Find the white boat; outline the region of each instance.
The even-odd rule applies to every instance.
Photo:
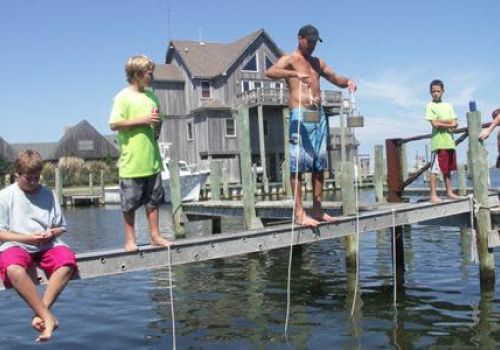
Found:
[[[178,161],[179,167],[181,191],[181,197],[183,202],[192,201],[199,201],[200,193],[201,188],[205,183],[209,175],[209,170],[199,171],[192,171],[185,161]],[[170,188],[170,175],[168,171],[168,157],[164,164],[164,169],[161,174],[162,178],[162,182],[165,194],[165,203],[171,203]]]
[[[183,202],[192,201],[199,201],[200,193],[201,188],[206,181],[209,175],[209,171],[192,171],[185,161],[179,161],[180,178],[181,186],[181,197]],[[119,204],[120,202],[119,186],[108,186],[104,188],[104,203],[109,204]],[[171,203],[170,190],[170,176],[168,170],[168,159],[166,159],[164,163],[164,169],[161,174],[162,180],[162,184],[165,194],[165,203]]]

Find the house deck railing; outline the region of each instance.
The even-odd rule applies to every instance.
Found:
[[[288,105],[288,96],[289,98],[288,90],[276,88],[259,88],[243,92],[244,93],[238,96],[243,104],[249,106],[261,104],[266,105]],[[343,102],[343,96],[341,91],[324,90],[321,93],[322,104],[326,106],[341,106]]]

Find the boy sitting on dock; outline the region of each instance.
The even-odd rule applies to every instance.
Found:
[[[119,162],[120,196],[125,226],[125,251],[137,251],[135,228],[135,211],[144,204],[151,235],[151,245],[168,246],[172,243],[161,236],[159,230],[159,207],[164,201],[164,195],[161,177],[162,164],[159,147],[155,135],[155,127],[159,125],[161,121],[159,113],[159,102],[154,93],[146,88],[151,84],[153,77],[154,63],[147,57],[143,55],[130,57],[125,67],[126,75],[129,86],[120,91],[115,97],[109,121],[111,130],[118,131],[118,140],[121,152]]]
[[[16,182],[0,191],[0,275],[6,287],[12,286],[31,308],[35,314],[32,320],[32,326],[41,333],[36,341],[45,341],[50,339],[54,330],[59,326],[58,321],[49,310],[72,276],[76,268],[75,253],[58,238],[66,231],[66,222],[57,199],[51,190],[39,184],[40,176],[43,166],[43,160],[38,152],[28,149],[18,154],[15,161],[15,170]],[[34,264],[44,270],[49,282],[42,298],[38,293],[35,284],[26,270]]]
[[[432,101],[426,106],[426,120],[430,121],[432,128],[431,147],[432,151],[430,183],[430,202],[437,203],[441,201],[437,194],[437,177],[440,172],[443,176],[445,183],[447,197],[451,199],[456,199],[461,198],[453,192],[451,182],[451,171],[457,170],[457,165],[455,147],[455,142],[453,136],[453,131],[458,125],[457,118],[451,103],[442,102],[442,96],[444,92],[444,85],[442,81],[435,79],[430,84],[430,93],[432,97]]]

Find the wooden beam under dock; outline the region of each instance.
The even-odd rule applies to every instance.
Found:
[[[175,240],[175,246],[171,248],[171,265],[174,266],[196,262],[229,257],[287,247],[291,245],[292,231],[292,224],[286,224],[266,227],[261,229],[219,234],[201,238]],[[129,253],[121,249],[88,252],[76,254],[80,273],[73,279],[83,279],[163,267],[168,266],[168,249],[148,246],[141,246],[138,253]],[[454,201],[444,201],[438,204],[424,203],[411,203],[385,204],[382,210],[369,211],[360,213],[359,218],[359,229],[361,233],[392,227],[394,215],[394,225],[406,225],[422,222],[433,219],[446,218],[470,213],[469,199]],[[354,234],[356,230],[356,216],[340,217],[334,224],[322,224],[316,228],[295,226],[293,241],[294,245],[307,244],[329,239],[339,238]],[[499,200],[497,195],[491,195],[489,199],[489,206],[498,206]]]

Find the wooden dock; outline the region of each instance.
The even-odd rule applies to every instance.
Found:
[[[265,227],[261,229],[219,234],[201,238],[175,240],[175,246],[171,247],[170,265],[174,266],[208,260],[289,247],[292,242],[292,224],[283,224]],[[467,225],[470,212],[470,202],[468,198],[454,201],[444,201],[438,204],[424,203],[410,203],[388,204],[381,205],[378,209],[359,213],[359,231],[361,235],[367,232],[404,225],[429,222],[434,219],[433,225],[446,218],[446,224]],[[77,254],[79,273],[74,279],[83,279],[168,266],[169,262],[168,249],[148,246],[140,246],[139,252],[135,253],[126,252],[122,249],[88,252]],[[322,224],[316,228],[294,226],[293,245],[307,244],[326,240],[356,235],[356,216],[339,217],[335,223],[329,224]],[[489,195],[489,205],[496,208],[499,204],[498,195]],[[493,221],[498,224],[499,220],[497,216]],[[494,215],[498,216],[500,210],[496,210]],[[44,276],[39,270],[38,276]],[[43,278],[40,282],[45,282]]]

